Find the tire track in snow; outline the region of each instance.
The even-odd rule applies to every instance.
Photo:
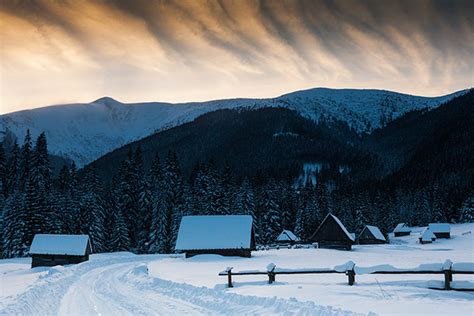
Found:
[[[173,314],[179,315],[190,314],[207,314],[207,311],[198,306],[179,300],[174,299],[170,297],[162,296],[158,293],[142,291],[133,284],[123,281],[123,276],[130,272],[138,264],[134,263],[121,263],[95,269],[85,274],[75,283],[70,288],[63,298],[58,311],[60,315],[149,315],[164,314],[168,315]]]
[[[159,314],[172,315],[214,315],[218,314],[239,315],[282,315],[355,315],[350,312],[325,306],[319,306],[312,302],[302,302],[295,299],[289,299],[248,296],[230,293],[224,289],[214,289],[178,283],[149,276],[146,262],[157,260],[156,256],[150,257],[125,254],[110,255],[106,257],[98,257],[86,263],[59,269],[60,273],[50,273],[31,288],[17,297],[15,303],[8,305],[5,309],[0,310],[0,314],[11,315],[23,314],[30,315],[155,315]]]
[[[70,286],[76,282],[80,277],[91,270],[112,264],[124,259],[129,262],[138,260],[143,261],[139,256],[132,256],[128,253],[116,253],[116,254],[104,256],[100,255],[89,261],[75,265],[71,265],[60,269],[53,267],[49,269],[47,274],[42,276],[36,281],[34,285],[30,287],[24,292],[15,297],[14,302],[6,306],[0,310],[0,315],[56,315],[62,298]]]

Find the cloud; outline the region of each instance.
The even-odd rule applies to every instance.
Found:
[[[317,86],[338,87],[380,88],[424,95],[437,95],[473,86],[474,5],[469,1],[382,1],[254,0],[224,1],[199,0],[153,1],[140,0],[92,1],[11,0],[0,3],[1,72],[0,83],[0,113],[61,102],[89,101],[107,94],[123,101],[142,101],[146,100],[179,101],[234,97],[269,97],[293,90]]]

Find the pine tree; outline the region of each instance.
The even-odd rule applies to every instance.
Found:
[[[273,181],[265,185],[263,193],[262,200],[260,201],[261,205],[261,211],[263,215],[263,220],[261,226],[261,236],[262,242],[267,243],[271,243],[275,241],[277,237],[281,232],[281,212],[276,201],[277,200],[276,193],[276,187]]]
[[[282,198],[280,202],[280,207],[282,211],[282,227],[289,230],[293,231],[295,226],[296,210],[295,192],[290,181],[286,185],[282,184],[281,185],[282,190],[281,195]]]
[[[367,223],[367,221],[366,217],[364,213],[368,208],[369,203],[367,194],[364,192],[360,193],[359,193],[354,196],[354,216],[353,214],[354,219],[353,223],[354,223],[353,227],[351,227],[353,231],[357,235],[361,233]]]
[[[8,189],[7,182],[7,162],[3,145],[4,144],[0,143],[0,192],[1,198],[3,198],[7,196],[7,187]],[[0,210],[2,209],[1,207]]]
[[[462,223],[470,223],[474,222],[474,191],[471,191],[461,206],[460,215],[459,221]]]
[[[57,209],[53,210],[54,216],[60,223],[60,233],[73,233],[74,221],[75,217],[71,208],[72,201],[70,193],[70,172],[69,168],[65,164],[60,171],[58,179],[57,197],[56,198]]]
[[[47,226],[48,214],[45,210],[45,203],[43,203],[43,197],[40,192],[37,188],[32,178],[30,177],[26,185],[25,198],[25,209],[27,213],[26,216],[26,224],[27,228],[26,233],[24,237],[27,245],[30,245],[32,241],[35,234],[45,233],[49,233],[49,229],[46,229]]]
[[[101,252],[106,249],[105,236],[105,220],[106,216],[104,208],[104,203],[102,198],[103,192],[102,186],[94,167],[89,167],[86,171],[81,189],[81,196],[79,204],[79,229],[80,233],[89,235],[90,237],[94,252]]]
[[[48,156],[47,143],[46,137],[44,132],[39,135],[37,139],[32,157],[31,169],[33,181],[34,181],[36,185],[38,190],[42,192],[46,192],[50,189],[51,185],[51,169]]]
[[[151,227],[149,237],[149,253],[167,253],[171,252],[172,216],[171,209],[168,205],[164,195],[160,195],[162,196],[154,200],[154,204]]]
[[[253,220],[253,226],[254,232],[258,232],[258,219],[256,215],[256,211],[255,200],[253,189],[248,179],[244,179],[237,193],[236,198],[233,214],[251,215]]]
[[[2,226],[3,254],[3,258],[18,257],[26,256],[29,248],[28,246],[27,237],[28,229],[25,208],[25,203],[24,194],[17,190],[15,190],[9,197],[6,202]]]
[[[440,188],[438,184],[436,183],[433,188],[433,191],[431,195],[431,202],[432,200],[431,209],[432,209],[431,214],[430,222],[446,222],[447,220],[447,215],[445,211],[446,209],[446,205],[442,202],[447,200],[444,193]]]
[[[22,189],[25,190],[30,177],[30,174],[32,162],[32,141],[29,129],[27,131],[23,145],[21,149],[20,161],[19,164],[19,184]]]
[[[149,236],[149,251],[153,253],[170,253],[174,248],[175,239],[176,239],[183,210],[183,204],[186,199],[183,199],[184,195],[184,187],[177,158],[175,152],[169,152],[167,159],[163,167],[163,180],[160,193],[154,197],[153,206],[152,221]]]
[[[322,216],[318,198],[318,196],[316,193],[312,184],[308,182],[305,186],[301,188],[299,196],[300,198],[297,215],[296,217],[295,232],[302,240],[308,240],[315,231],[319,225],[322,219]]]
[[[153,211],[153,197],[149,180],[145,177],[141,183],[139,199],[139,205],[138,205],[141,222],[137,236],[137,246],[138,250],[142,253],[148,252],[148,247],[147,242],[151,227],[151,222]]]
[[[236,197],[236,186],[230,168],[227,164],[223,172],[220,177],[220,181],[218,183],[220,191],[218,193],[220,201],[219,207],[216,211],[217,214],[228,215],[232,213],[232,208],[233,202]]]
[[[137,148],[135,152],[130,148],[128,152],[127,158],[122,164],[120,172],[120,182],[118,186],[119,190],[119,199],[117,204],[126,221],[130,236],[131,246],[134,250],[139,252],[144,250],[147,234],[144,230],[148,230],[146,222],[151,217],[151,199],[147,180],[144,175],[143,163],[141,153],[141,149]]]
[[[110,242],[109,251],[128,251],[130,248],[130,239],[128,233],[128,229],[126,224],[124,218],[119,209],[112,210],[112,221],[111,225],[112,229],[111,228]]]
[[[11,194],[12,194],[15,189],[19,189],[20,187],[19,176],[20,178],[20,149],[17,142],[15,142],[9,159],[7,164],[6,177],[6,185],[5,189],[7,198]]]

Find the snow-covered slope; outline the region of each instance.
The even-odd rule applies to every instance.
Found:
[[[410,111],[418,109],[432,109],[465,91],[461,91],[446,96],[431,98],[421,97],[380,90],[355,90],[345,89],[341,90],[318,88],[293,93],[270,99],[238,99],[220,100],[196,103],[171,104],[167,103],[143,103],[125,104],[108,97],[102,98],[87,104],[73,104],[53,106],[11,113],[0,116],[0,131],[8,129],[16,135],[21,143],[28,128],[34,137],[45,130],[49,143],[49,148],[52,153],[74,159],[80,166],[92,161],[104,154],[129,142],[140,139],[155,132],[190,121],[202,114],[224,108],[263,107],[285,107],[298,111],[304,116],[317,120],[323,117],[327,119],[344,121],[359,132],[369,132]]]

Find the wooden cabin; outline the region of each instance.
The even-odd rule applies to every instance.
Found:
[[[420,234],[419,241],[422,245],[423,244],[431,243],[436,240],[436,236],[435,235],[429,228],[425,229],[421,235]]]
[[[378,227],[374,226],[366,225],[359,236],[357,240],[358,244],[383,244],[387,243],[387,240]]]
[[[447,223],[430,223],[428,227],[429,230],[439,239],[444,238],[449,239],[450,237],[450,225]]]
[[[399,223],[395,228],[393,231],[394,237],[408,236],[411,232],[411,229],[404,223]]]
[[[92,252],[90,240],[88,235],[73,235],[51,234],[36,234],[32,242],[29,253],[32,257],[32,268],[40,266],[50,266],[71,264],[75,264],[89,260],[89,256]]]
[[[277,237],[277,243],[282,244],[293,244],[300,241],[300,238],[299,238],[292,232],[288,230],[283,230],[281,234]]]
[[[354,236],[350,233],[347,230],[340,220],[335,216],[329,213],[322,222],[316,231],[312,236],[310,240],[318,243],[318,248],[326,248],[344,250],[351,250],[353,244],[355,240]]]
[[[175,251],[179,253],[185,253],[186,258],[201,254],[216,254],[226,256],[230,256],[251,257],[251,250],[255,250],[255,235],[253,229],[253,218],[249,215],[221,215],[216,216],[184,216],[181,221],[175,248]]]

